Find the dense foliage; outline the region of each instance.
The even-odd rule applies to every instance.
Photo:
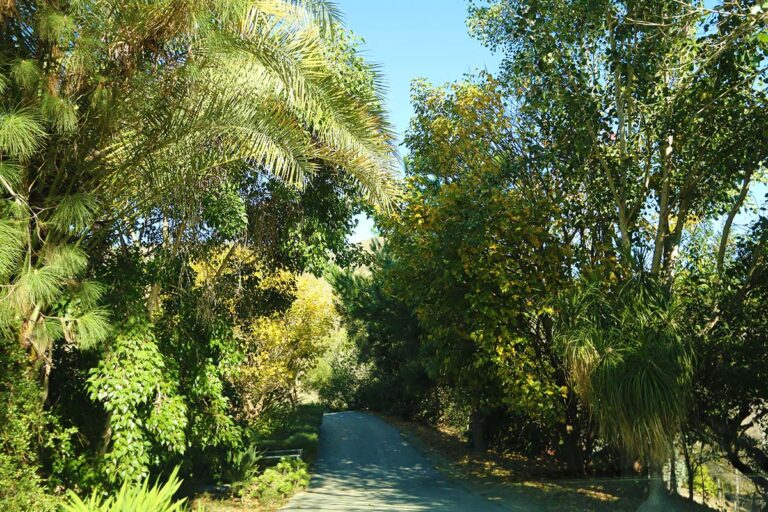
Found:
[[[686,454],[695,443],[710,445],[767,492],[765,341],[765,169],[768,150],[766,81],[766,6],[731,0],[710,7],[699,2],[559,0],[533,1],[470,1],[469,28],[475,36],[505,57],[498,77],[483,74],[440,88],[417,80],[413,90],[415,113],[407,136],[406,191],[391,215],[378,216],[386,258],[374,258],[372,268],[336,282],[348,328],[359,348],[359,360],[394,383],[413,382],[416,386],[399,385],[397,402],[416,404],[399,412],[439,422],[450,410],[476,446],[556,454],[572,473],[625,471],[637,460],[658,477],[661,465],[682,448]],[[660,505],[657,484],[646,508]]]
[[[88,494],[133,485],[178,466],[187,486],[215,478],[227,456],[244,445],[253,431],[275,428],[273,416],[296,400],[297,379],[313,365],[336,321],[328,285],[317,277],[330,257],[345,265],[359,256],[345,242],[363,205],[386,206],[395,190],[396,154],[380,99],[377,73],[357,54],[357,40],[340,25],[335,7],[320,1],[171,1],[71,2],[18,0],[0,3],[0,390],[4,405],[0,428],[0,507],[4,510],[44,510],[54,506],[53,495],[67,488]]]
[[[413,86],[414,116],[404,142],[409,151],[400,187],[394,138],[381,105],[379,76],[358,53],[358,40],[341,25],[334,6],[321,0],[42,0],[0,0],[0,400],[0,510],[54,510],[64,498],[71,510],[181,507],[175,496],[218,481],[230,483],[237,494],[277,503],[308,480],[306,462],[282,463],[264,472],[259,451],[301,447],[309,460],[317,450],[320,408],[295,408],[301,393],[316,391],[330,408],[367,407],[464,430],[477,451],[491,448],[555,459],[571,475],[621,473],[642,467],[652,478],[646,510],[663,509],[660,470],[682,452],[690,489],[713,487],[694,451],[719,455],[768,495],[768,272],[765,192],[768,145],[768,4],[731,0],[712,2],[669,0],[469,0],[469,30],[504,59],[497,76],[484,73],[438,88],[418,79]],[[369,250],[346,244],[358,212],[374,214],[383,238]]]

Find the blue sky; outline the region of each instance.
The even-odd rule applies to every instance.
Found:
[[[401,138],[408,125],[412,112],[410,100],[410,85],[413,78],[422,77],[437,85],[460,79],[466,74],[485,69],[495,72],[501,59],[469,36],[466,28],[467,0],[337,0],[336,4],[342,12],[345,25],[365,40],[364,55],[369,61],[379,65],[387,85],[386,98],[392,122]],[[367,219],[361,219],[358,228],[349,241],[355,242],[371,237],[372,223]]]

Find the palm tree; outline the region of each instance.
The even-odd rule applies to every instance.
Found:
[[[82,346],[97,343],[108,334],[109,321],[98,305],[101,287],[84,279],[89,244],[98,244],[118,222],[128,226],[154,209],[163,211],[163,243],[171,243],[165,219],[174,216],[177,242],[198,214],[207,189],[244,170],[275,176],[300,186],[308,177],[329,167],[350,174],[373,203],[385,206],[395,191],[396,156],[392,133],[373,87],[354,87],[353,80],[377,80],[370,68],[352,59],[339,59],[338,17],[333,5],[317,0],[122,0],[117,2],[17,0],[0,4],[0,287],[0,335],[17,338],[30,353],[44,383],[52,367],[52,343],[63,337]]]
[[[660,510],[670,506],[664,503],[665,493],[660,471],[662,462],[668,459],[668,451],[684,420],[692,370],[692,355],[685,341],[678,323],[679,308],[671,293],[651,275],[641,273],[620,284],[608,287],[603,283],[584,283],[560,298],[556,335],[570,377],[577,392],[589,407],[605,439],[620,447],[630,456],[647,463],[651,476],[648,500],[640,507],[642,511]]]

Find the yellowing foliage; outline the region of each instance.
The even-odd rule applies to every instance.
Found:
[[[244,419],[253,420],[270,407],[282,401],[295,398],[298,379],[312,367],[324,350],[329,336],[338,325],[338,315],[333,302],[333,290],[325,280],[308,274],[292,277],[295,288],[295,299],[285,312],[259,317],[250,323],[236,328],[236,335],[244,358],[232,374],[232,382],[238,391],[242,400],[240,414]]]

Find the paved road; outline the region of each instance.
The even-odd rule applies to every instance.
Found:
[[[501,509],[496,505],[472,493],[457,483],[446,480],[419,452],[403,439],[397,429],[372,415],[356,412],[325,414],[320,433],[320,447],[313,478],[308,490],[295,496],[283,510],[290,511],[302,510],[343,512],[352,511],[420,511],[431,510],[463,512],[497,512]]]

